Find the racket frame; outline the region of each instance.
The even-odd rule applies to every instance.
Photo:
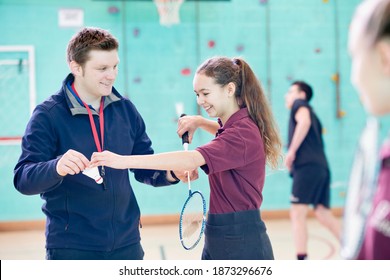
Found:
[[[205,199],[203,195],[200,191],[192,191],[191,189],[191,185],[190,174],[191,173],[187,172],[188,185],[189,195],[184,204],[180,215],[179,228],[179,233],[180,241],[182,245],[186,250],[190,250],[196,247],[199,242],[201,239],[205,228],[206,218],[206,203]],[[202,219],[201,230],[197,239],[195,243],[191,246],[187,246],[183,240],[183,223],[182,225],[184,212],[188,203],[194,195],[200,195],[200,196],[202,200],[202,211],[203,211],[202,215]],[[188,152],[189,140],[189,134],[187,130],[182,136],[182,145],[184,150]],[[179,116],[182,117],[187,115],[183,113]]]
[[[191,250],[197,246],[201,239],[204,232],[206,220],[206,203],[205,199],[203,195],[200,191],[193,191],[189,190],[189,195],[185,202],[181,211],[179,225],[179,233],[180,241],[183,247],[187,250]],[[183,218],[186,207],[189,202],[194,195],[200,195],[200,196],[202,200],[202,222],[200,232],[198,237],[196,241],[191,246],[187,246],[183,240]]]

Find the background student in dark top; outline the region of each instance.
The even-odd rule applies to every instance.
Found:
[[[313,205],[315,216],[319,221],[323,225],[331,231],[339,241],[341,232],[341,228],[339,223],[330,210],[330,182],[331,178],[327,160],[324,150],[324,145],[322,137],[322,126],[318,118],[309,103],[313,95],[312,87],[302,81],[295,81],[290,87],[286,97],[286,107],[291,110],[288,135],[288,150],[285,159],[285,164],[293,179],[292,191],[290,199],[291,204],[290,213],[290,217],[292,224],[295,248],[296,248],[297,259],[306,259],[308,255],[307,249],[308,239],[307,217],[309,209],[309,205]]]

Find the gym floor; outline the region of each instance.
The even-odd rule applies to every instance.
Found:
[[[199,260],[201,255],[202,245],[202,240],[194,250],[186,251],[181,245],[178,238],[178,224],[169,224],[167,225],[144,225],[141,229],[141,242],[145,252],[144,260]],[[45,235],[43,230],[25,230],[23,231],[0,231],[0,260],[45,260]],[[308,246],[308,255],[310,260],[340,260],[339,249],[340,247],[337,239],[314,219],[310,218],[308,222],[309,239]],[[291,226],[291,222],[287,219],[271,219],[265,221],[273,247],[275,260],[291,260],[295,259],[295,254]]]

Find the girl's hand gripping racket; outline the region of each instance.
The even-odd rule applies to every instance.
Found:
[[[347,191],[346,201],[344,207],[342,236],[341,241],[341,256],[346,259],[355,259],[359,253],[364,238],[365,228],[367,222],[367,218],[371,210],[373,197],[376,189],[377,183],[376,184],[378,169],[378,134],[379,126],[378,121],[374,118],[370,118],[362,132],[359,140],[350,175],[349,185]]]
[[[180,240],[182,245],[186,250],[190,250],[196,247],[202,237],[204,231],[206,218],[206,203],[204,197],[202,193],[198,191],[192,191],[191,189],[190,172],[187,172],[188,179],[188,183],[189,195],[185,202],[180,215],[179,230]],[[182,143],[185,151],[187,151],[189,142],[188,135],[188,131],[182,135]],[[180,117],[184,116],[186,114],[182,114]]]

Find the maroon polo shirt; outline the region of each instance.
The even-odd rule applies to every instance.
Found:
[[[209,213],[214,214],[226,213],[249,210],[259,209],[262,203],[262,193],[265,177],[265,165],[266,161],[263,142],[258,127],[250,117],[246,107],[233,114],[223,126],[219,120],[221,128],[218,131],[216,137],[210,142],[196,149],[204,157],[206,164],[200,167],[209,175],[210,193]]]

